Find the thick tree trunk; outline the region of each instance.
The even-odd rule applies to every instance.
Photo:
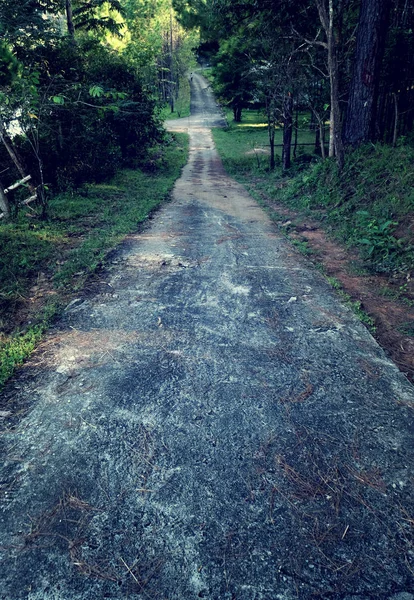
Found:
[[[284,121],[283,136],[282,165],[284,171],[289,169],[291,165],[291,150],[293,118],[293,98],[290,92],[285,98],[284,101],[283,111],[284,111],[283,117]]]
[[[242,107],[238,104],[236,105],[234,105],[233,108],[234,121],[238,123],[241,122],[242,116]]]
[[[362,0],[361,5],[356,46],[354,69],[350,87],[349,99],[344,131],[345,143],[355,146],[373,139],[375,134],[374,130],[377,104],[379,72],[384,52],[386,35],[391,4],[390,0]]]
[[[72,0],[66,0],[66,16],[68,33],[70,37],[71,37],[74,42],[75,39],[75,29],[73,19],[73,13]]]

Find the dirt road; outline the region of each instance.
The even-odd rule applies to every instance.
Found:
[[[340,304],[323,279],[286,242],[243,188],[226,176],[214,147],[209,127],[222,121],[205,81],[196,73],[193,82],[193,116],[167,126],[190,131],[191,158],[176,186],[173,201],[156,214],[147,230],[124,241],[94,293],[76,299],[35,357],[21,371],[4,393],[1,529],[1,599],[56,600],[148,599],[177,600],[286,600],[320,598],[344,600],[414,600],[413,533],[413,420],[414,390],[352,314]]]

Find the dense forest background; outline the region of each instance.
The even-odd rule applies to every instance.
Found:
[[[295,114],[302,110],[309,110],[316,137],[316,147],[322,155],[336,156],[339,166],[343,167],[346,148],[369,142],[381,141],[395,146],[398,141],[412,140],[414,116],[414,3],[410,0],[248,0],[241,1],[217,0],[209,2],[202,0],[174,0],[184,26],[200,28],[203,42],[199,51],[215,66],[215,87],[221,99],[233,108],[235,121],[241,121],[243,109],[257,104],[266,108],[273,157],[274,128],[281,125],[284,129],[283,167],[290,168],[290,150]]]
[[[268,123],[271,170],[275,167],[275,129],[283,128],[282,168],[290,168],[292,140],[300,113],[309,113],[309,128],[315,132],[315,151],[323,157],[336,157],[340,169],[344,167],[346,149],[377,141],[395,146],[400,142],[412,142],[414,118],[414,3],[410,0],[211,0],[23,0],[0,0],[0,180],[0,199],[3,215],[8,218],[20,203],[36,201],[46,215],[48,191],[73,187],[114,174],[119,166],[136,164],[163,135],[159,108],[168,103],[172,113],[182,114],[182,95],[188,92],[187,72],[192,68],[193,51],[198,50],[199,59],[214,66],[214,88],[221,101],[232,108],[236,123],[241,121],[244,108],[262,107]],[[6,196],[2,193],[14,180],[29,176],[29,198],[21,198],[21,190]]]
[[[31,352],[54,316],[102,265],[109,252],[167,197],[186,160],[188,140],[182,134],[174,138],[163,129],[164,119],[189,115],[190,97],[189,73],[196,68],[196,56],[228,117],[228,128],[212,132],[228,173],[243,182],[305,253],[312,251],[297,222],[311,218],[345,247],[357,250],[353,262],[359,276],[381,275],[382,280],[374,284],[383,298],[404,303],[398,309],[399,321],[390,321],[384,329],[399,353],[409,354],[410,342],[395,338],[395,330],[411,338],[414,334],[414,318],[405,311],[414,308],[414,0],[0,0],[0,386]],[[359,293],[350,291],[358,310],[362,306]]]
[[[76,188],[86,181],[97,181],[110,177],[122,166],[132,166],[142,162],[156,143],[162,142],[164,136],[160,109],[168,103],[173,112],[179,106],[183,87],[188,86],[186,74],[191,64],[197,34],[185,32],[177,21],[170,0],[0,0],[0,199],[3,216],[7,218],[23,203],[37,205],[46,216],[49,194],[63,189]],[[3,193],[12,184],[31,175],[26,187]]]

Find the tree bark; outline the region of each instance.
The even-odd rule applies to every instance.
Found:
[[[299,111],[297,106],[295,114],[295,130],[294,141],[293,156],[295,160],[297,156],[298,138],[298,129]]]
[[[375,135],[374,131],[377,105],[379,73],[384,52],[391,4],[390,0],[362,0],[359,19],[354,67],[350,88],[349,99],[344,131],[345,143],[355,146],[374,139]]]
[[[275,161],[275,132],[274,127],[271,126],[271,128],[269,128],[269,133],[270,153],[270,162],[269,166],[272,171],[275,169],[276,162]]]
[[[172,8],[170,8],[170,28],[169,51],[169,66],[170,74],[169,72],[170,85],[169,83],[170,90],[169,94],[170,98],[170,103],[171,113],[175,112],[174,111],[174,60],[173,51],[174,53],[173,44],[173,17]]]
[[[233,106],[233,110],[234,120],[235,122],[240,123],[242,119],[242,106],[238,104],[237,104]]]
[[[397,146],[398,132],[399,111],[398,104],[398,98],[396,93],[393,93],[394,103],[394,117],[393,138],[393,142],[392,144],[394,148]]]
[[[339,169],[341,170],[344,165],[344,147],[342,137],[341,114],[339,99],[339,72],[336,46],[332,30],[331,35],[331,40],[329,44],[328,59],[330,75],[331,97],[331,119],[333,120],[332,133],[335,153]],[[331,157],[333,154],[329,153]],[[332,0],[330,0],[331,5]]]
[[[293,98],[291,92],[285,97],[284,101],[283,110],[283,119],[284,123],[283,134],[282,165],[284,171],[289,169],[291,165],[291,145],[292,139],[293,117]]]
[[[2,120],[0,118],[0,141],[6,149],[9,155],[17,170],[23,179],[26,177],[26,170],[22,160],[13,146],[13,142],[9,137],[6,130],[5,126]],[[36,189],[32,183],[28,182],[28,188],[33,195],[36,191]]]
[[[0,179],[0,210],[2,213],[2,218],[9,219],[11,214],[10,207],[7,196],[4,193],[4,185],[2,181]]]
[[[329,156],[336,156],[339,169],[341,170],[344,165],[344,149],[342,137],[341,114],[339,100],[339,71],[337,53],[337,45],[335,39],[334,14],[334,5],[333,0],[328,0],[328,7],[325,0],[315,0],[321,23],[326,35],[327,41],[326,45],[328,54],[328,66],[330,85],[330,103],[331,107],[330,122],[330,133]]]
[[[321,119],[319,122],[319,136],[321,155],[321,156],[324,161],[326,157],[325,148],[325,132],[324,123]]]
[[[66,0],[66,17],[67,23],[68,33],[72,40],[73,41],[75,41],[75,29],[73,19],[73,13],[72,0]]]

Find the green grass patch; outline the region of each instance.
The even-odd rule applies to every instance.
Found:
[[[169,145],[157,148],[143,170],[121,170],[110,182],[85,186],[81,192],[60,194],[51,200],[49,218],[44,222],[20,215],[17,221],[9,223],[0,223],[0,242],[2,250],[0,257],[0,387],[32,351],[69,294],[82,288],[88,276],[104,263],[105,257],[127,234],[137,230],[142,222],[163,202],[167,200],[174,183],[179,176],[188,156],[188,137],[184,134],[176,134]],[[38,313],[30,316],[31,324],[22,328],[16,324],[16,315],[30,302],[33,286],[40,278],[49,282],[53,300],[49,302],[45,300]]]
[[[326,224],[335,237],[349,246],[356,247],[367,265],[376,271],[385,273],[408,272],[414,267],[414,235],[411,227],[414,219],[414,148],[407,146],[393,148],[377,144],[365,146],[349,154],[346,158],[345,168],[339,173],[335,162],[329,160],[318,164],[289,180],[283,188],[272,192],[272,197],[289,205],[297,210],[309,210],[322,215]]]
[[[211,67],[204,67],[201,71],[201,73],[209,82],[213,84],[215,80],[214,73],[214,69]]]
[[[174,110],[172,113],[170,104],[166,104],[161,110],[160,115],[162,121],[181,118],[190,116],[190,101],[191,97],[190,90],[190,84],[188,78],[183,78],[180,83],[180,87],[179,91],[178,96],[174,101]]]
[[[374,271],[386,273],[409,273],[414,267],[414,147],[405,145],[395,148],[379,144],[370,144],[347,154],[344,170],[340,174],[335,161],[331,159],[323,161],[316,155],[312,154],[313,146],[303,146],[314,141],[314,132],[302,131],[298,138],[297,155],[292,161],[292,167],[289,173],[283,175],[280,165],[281,147],[275,149],[280,162],[272,173],[268,168],[268,157],[265,152],[269,147],[265,119],[261,111],[245,110],[240,124],[234,122],[229,111],[229,128],[213,130],[214,138],[226,170],[238,180],[246,185],[250,192],[254,189],[274,201],[288,206],[303,215],[319,218],[330,234],[349,247],[357,248],[365,266]],[[276,144],[282,143],[283,130],[276,130]]]
[[[0,340],[0,390],[4,384],[13,374],[16,368],[21,365],[24,361],[32,352],[41,339],[51,323],[53,319],[58,313],[61,307],[57,298],[52,301],[46,303],[41,311],[35,317],[36,323],[26,327],[24,331],[17,331],[8,336],[3,336]]]
[[[222,157],[224,165],[229,174],[241,181],[247,181],[252,177],[267,175],[270,180],[281,178],[279,170],[269,174],[269,165],[270,147],[266,117],[263,111],[250,109],[244,109],[241,123],[236,123],[233,119],[233,114],[230,109],[224,108],[228,124],[227,129],[213,129],[213,136],[219,152]],[[296,150],[297,157],[309,156],[313,148],[315,134],[307,129],[301,129],[298,133],[298,142]],[[275,134],[275,150],[276,162],[280,165],[282,153],[283,129],[277,128]],[[305,144],[312,144],[306,147]]]
[[[352,310],[352,311],[362,323],[364,323],[370,331],[374,334],[376,330],[375,324],[375,320],[363,309],[362,304],[359,300],[352,300],[351,296],[343,290],[342,284],[339,280],[334,277],[328,276],[324,274],[326,279],[331,286],[338,294],[345,305]]]

